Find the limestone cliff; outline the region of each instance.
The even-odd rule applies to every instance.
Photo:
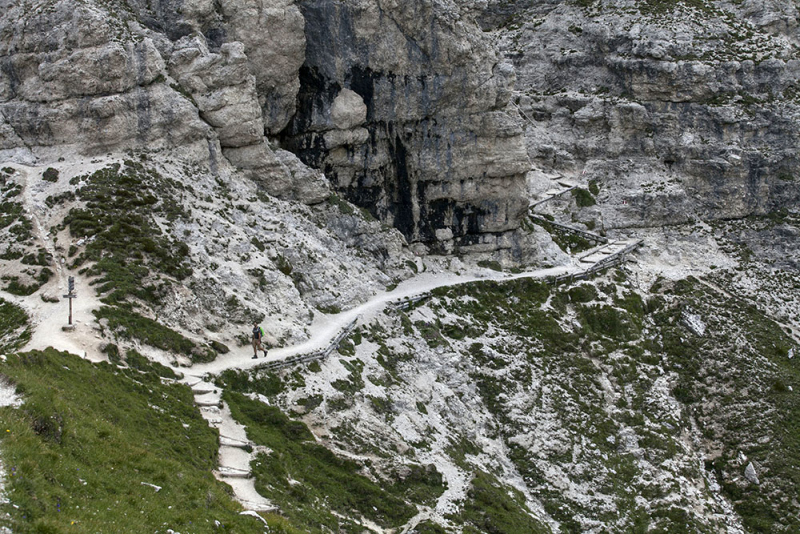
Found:
[[[437,244],[439,251],[485,251],[510,246],[505,241],[528,206],[523,193],[523,178],[529,167],[518,123],[505,112],[514,76],[512,67],[498,58],[469,16],[468,6],[436,1],[401,2],[332,2],[320,0],[300,4],[306,21],[306,61],[300,73],[301,84],[296,115],[282,137],[285,144],[312,166],[323,168],[336,187],[347,192],[349,198],[400,229],[409,240]]]
[[[330,195],[329,183],[382,220],[400,229],[409,241],[428,243],[434,252],[486,252],[521,247],[514,234],[527,205],[523,185],[529,165],[518,122],[505,112],[514,75],[510,65],[500,60],[473,20],[473,8],[442,2],[308,2],[232,0],[184,0],[153,3],[138,0],[76,3],[66,0],[41,0],[24,4],[1,0],[0,43],[0,155],[13,161],[43,164],[68,155],[92,156],[134,149],[178,151],[182,158],[203,163],[219,172],[256,180],[271,195],[314,205]],[[274,146],[278,140],[305,162]]]
[[[796,153],[800,142],[798,87],[799,76],[797,8],[793,3],[752,1],[596,2],[590,0],[577,2],[491,2],[480,18],[485,29],[493,29],[504,52],[518,70],[516,102],[526,123],[526,142],[533,163],[544,170],[596,180],[603,208],[586,208],[582,217],[609,226],[654,226],[700,219],[732,218],[764,213],[796,204],[800,198],[800,175]]]

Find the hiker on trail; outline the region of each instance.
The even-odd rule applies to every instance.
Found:
[[[262,350],[265,358],[267,355],[267,350],[262,346],[262,342],[264,335],[263,329],[259,325],[257,322],[253,322],[252,339],[252,344],[254,352],[252,359],[257,359],[258,355],[257,351]]]

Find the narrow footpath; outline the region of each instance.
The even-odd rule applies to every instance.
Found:
[[[400,284],[394,290],[377,294],[368,301],[358,306],[334,315],[316,313],[314,321],[310,328],[312,335],[308,340],[300,344],[287,347],[271,349],[266,358],[251,359],[250,350],[235,351],[219,356],[212,362],[204,364],[196,364],[186,371],[187,378],[201,378],[208,374],[217,375],[228,369],[249,369],[270,362],[282,361],[294,356],[326,349],[339,332],[355,321],[359,324],[367,324],[374,315],[381,312],[389,304],[422,295],[438,288],[452,286],[480,281],[505,281],[523,278],[546,278],[569,274],[577,274],[586,269],[585,266],[572,265],[512,274],[489,271],[481,274],[460,276],[448,273],[444,274],[421,274]]]

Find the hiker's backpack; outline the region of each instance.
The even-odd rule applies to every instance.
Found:
[[[264,336],[264,333],[263,328],[259,326],[260,336],[263,340]]]

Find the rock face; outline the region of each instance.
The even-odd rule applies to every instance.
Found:
[[[595,182],[598,205],[584,207],[579,220],[606,228],[657,225],[767,213],[800,202],[800,107],[797,8],[788,4],[711,2],[699,4],[644,2],[633,8],[623,3],[448,2],[441,0],[309,0],[298,4],[287,0],[198,0],[83,2],[44,0],[28,5],[0,0],[0,157],[41,164],[74,154],[90,157],[134,149],[177,151],[222,173],[252,179],[273,196],[313,204],[326,199],[332,187],[402,233],[421,250],[448,253],[510,253],[519,260],[536,248],[518,229],[527,206],[525,177],[533,160],[541,175],[574,174]]]
[[[4,18],[0,21],[0,65],[4,74],[0,81],[0,154],[16,161],[43,163],[67,155],[91,156],[133,149],[178,151],[181,157],[203,163],[224,173],[239,171],[257,182],[271,194],[312,204],[323,200],[330,190],[321,172],[290,170],[269,146],[264,134],[284,127],[293,111],[304,47],[302,19],[297,9],[280,0],[272,3],[187,1],[152,4],[137,1],[96,4],[57,0],[26,7],[3,1]]]
[[[256,82],[266,133],[275,134],[285,127],[295,111],[297,93],[300,87],[299,72],[305,57],[304,21],[301,13],[293,0],[271,0],[267,1],[239,0],[223,0],[220,4],[228,38],[244,43],[247,54]]]
[[[0,23],[0,151],[17,161],[46,162],[68,153],[90,156],[134,149],[176,150],[256,181],[273,196],[309,203],[319,202],[331,194],[324,171],[337,189],[384,221],[399,228],[408,240],[429,243],[435,252],[484,251],[520,247],[514,232],[526,207],[523,177],[529,166],[518,121],[505,113],[514,77],[512,66],[499,60],[473,20],[471,6],[458,7],[432,0],[399,3],[380,1],[336,3],[328,0],[310,2],[234,0],[172,0],[156,3],[139,0],[76,4],[67,0],[43,0],[32,7],[0,0],[5,15]],[[276,152],[265,136],[277,136],[304,162]]]
[[[43,2],[36,9],[23,6],[17,2],[3,1],[0,7],[4,14],[0,22],[0,121],[0,154],[33,159],[32,150],[43,156],[59,148],[89,155],[128,148],[135,143],[155,149],[191,145],[206,138],[209,127],[199,119],[191,102],[163,83],[165,64],[153,40],[143,36],[135,40],[124,24],[96,6],[65,1]]]
[[[348,198],[402,231],[408,240],[427,243],[436,251],[490,251],[511,246],[507,235],[517,228],[528,203],[524,197],[524,175],[529,167],[518,122],[505,112],[514,78],[513,68],[499,59],[470,17],[467,8],[430,0],[365,2],[316,0],[300,4],[306,23],[306,60],[301,70],[297,112],[281,137],[284,145],[312,166],[322,169],[337,189],[345,192]]]
[[[496,29],[504,53],[517,67],[517,103],[525,119],[527,148],[534,164],[544,170],[596,179],[601,190],[603,209],[592,208],[607,226],[653,226],[690,220],[741,217],[793,205],[800,199],[800,176],[797,149],[800,144],[798,85],[799,78],[797,8],[789,3],[739,2],[670,3],[644,2],[633,6],[624,2],[533,3],[524,1],[491,3],[480,19],[486,29]]]
[[[256,78],[251,72],[243,44],[237,41],[223,44],[218,54],[209,51],[205,39],[197,36],[181,38],[175,45],[170,61],[170,72],[182,89],[189,92],[199,111],[200,115],[215,131],[224,156],[243,173],[261,185],[272,194],[310,203],[318,203],[328,195],[327,181],[317,173],[309,172],[304,174],[301,180],[295,180],[296,173],[288,172],[268,145],[264,136],[264,124],[256,86]]]

